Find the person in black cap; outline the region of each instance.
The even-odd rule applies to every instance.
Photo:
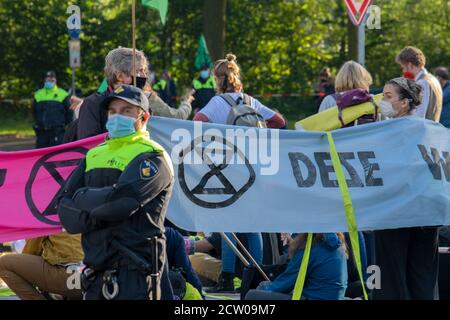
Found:
[[[168,155],[160,145],[150,139],[146,126],[150,116],[150,112],[148,100],[142,90],[130,85],[119,85],[104,101],[102,106],[107,109],[108,117],[106,125],[108,136],[105,142],[90,150],[82,162],[70,177],[58,199],[58,213],[63,227],[70,233],[81,233],[85,266],[81,280],[85,299],[172,299],[170,284],[166,285],[169,289],[160,291],[160,278],[162,271],[166,268],[164,228],[163,224],[174,181],[172,162]]]
[[[202,109],[216,94],[215,89],[215,85],[214,78],[211,73],[208,65],[202,65],[200,72],[199,77],[193,80],[192,87],[195,91],[193,105],[194,113]]]
[[[32,108],[34,121],[35,122],[33,127],[36,135],[36,148],[42,148],[54,146],[63,143],[63,139],[65,131],[65,126],[73,120],[73,112],[70,108],[71,104],[69,94],[64,90],[58,87],[57,84],[56,75],[54,71],[47,71],[45,78],[44,87],[35,92]]]

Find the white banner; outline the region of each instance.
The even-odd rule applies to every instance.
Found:
[[[187,230],[211,232],[220,231],[251,232],[329,232],[346,231],[347,227],[342,199],[331,162],[326,133],[236,127],[154,117],[148,125],[153,139],[163,145],[172,158],[175,174],[175,185],[168,212],[168,218],[177,225]],[[414,117],[408,117],[338,130],[332,133],[343,166],[354,207],[359,230],[371,230],[419,226],[450,225],[450,131],[439,124]]]

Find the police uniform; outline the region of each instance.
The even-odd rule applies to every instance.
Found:
[[[52,89],[43,88],[37,91],[34,95],[33,106],[32,105],[34,119],[35,121],[34,128],[36,135],[36,148],[40,148],[49,147],[62,144],[65,131],[65,125],[69,124],[73,119],[73,112],[70,108],[70,98],[68,93],[55,85]]]
[[[195,90],[193,105],[193,108],[199,110],[203,108],[215,95],[215,84],[214,79],[211,74],[206,80],[200,77],[192,82],[192,86]]]
[[[170,104],[171,102],[170,95],[168,89],[167,81],[166,81],[163,79],[159,79],[155,78],[155,83],[152,85],[152,89],[157,92],[159,97],[167,104]]]
[[[99,145],[88,152],[85,159],[72,174],[64,188],[59,200],[58,212],[63,227],[70,233],[81,233],[86,266],[82,275],[82,286],[86,299],[149,299],[150,289],[159,288],[159,279],[155,277],[151,278],[150,274],[161,274],[165,263],[164,220],[174,181],[172,164],[168,155],[160,145],[150,139],[148,131],[140,131],[124,137],[107,139],[105,143]],[[104,102],[105,107],[113,99],[121,99],[149,111],[148,100],[140,89],[132,86],[122,85],[112,92]],[[154,271],[150,271],[150,267],[154,267]],[[158,260],[157,265],[152,262]],[[154,239],[153,245],[149,242]]]

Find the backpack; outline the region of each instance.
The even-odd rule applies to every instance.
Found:
[[[334,99],[335,98],[338,109],[338,116],[343,128],[344,127],[352,126],[356,122],[359,124],[363,124],[377,121],[377,106],[374,102],[372,96],[366,90],[358,89],[353,89],[348,91],[340,93],[336,93],[332,95]],[[345,108],[361,104],[367,102],[372,102],[374,109],[374,113],[369,115],[365,115],[355,120],[356,121],[345,126],[342,116],[342,112]]]
[[[231,108],[226,123],[230,125],[244,126],[262,128],[267,128],[266,123],[264,119],[255,109],[251,107],[252,99],[249,95],[243,94],[243,97],[239,97],[236,102],[229,94],[223,94],[219,96],[226,101]]]

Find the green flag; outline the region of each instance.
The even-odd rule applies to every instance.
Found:
[[[195,67],[199,69],[204,65],[206,65],[211,68],[212,62],[206,43],[205,38],[203,34],[201,34],[199,40],[199,46],[196,54],[195,61]]]
[[[145,6],[152,8],[153,8],[159,11],[160,16],[162,24],[164,25],[166,20],[168,8],[168,0],[142,0],[142,5]]]

